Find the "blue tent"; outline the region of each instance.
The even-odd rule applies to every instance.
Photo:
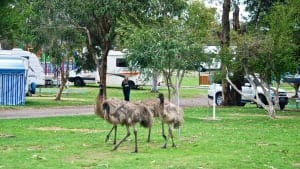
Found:
[[[19,57],[0,57],[0,105],[24,105],[25,103],[25,93],[26,77],[26,73],[23,60]]]

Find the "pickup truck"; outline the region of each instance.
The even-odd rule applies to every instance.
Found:
[[[213,99],[214,99],[215,96],[215,104],[218,106],[222,105],[223,100],[222,97],[222,86],[221,84],[213,83],[209,86],[208,91],[208,98]],[[243,106],[247,103],[254,103],[248,98],[256,98],[256,95],[254,89],[250,84],[251,83],[245,83],[242,87],[242,91],[243,95],[241,97],[241,101],[240,105]],[[287,92],[282,89],[279,89],[279,105],[281,110],[285,108],[285,107],[288,103],[288,99]],[[257,88],[258,95],[263,103],[268,105],[266,97],[263,92],[262,88],[259,85]],[[272,89],[270,92],[270,97],[274,104],[275,100],[275,94]],[[257,107],[261,107],[261,106],[257,104]]]

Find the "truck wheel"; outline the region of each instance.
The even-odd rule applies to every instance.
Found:
[[[221,93],[217,93],[215,97],[215,102],[217,106],[218,106],[222,105],[223,99],[222,98],[222,94]]]
[[[240,106],[245,106],[246,103],[241,102],[237,105]]]
[[[137,89],[137,87],[134,82],[135,81],[129,80],[128,83],[131,89]]]
[[[83,80],[80,78],[78,77],[74,79],[74,86],[83,86],[84,84]]]

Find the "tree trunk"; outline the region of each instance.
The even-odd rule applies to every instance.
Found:
[[[115,31],[113,26],[112,28],[112,24],[114,21],[108,16],[104,16],[97,18],[99,17],[94,16],[95,22],[97,29],[97,37],[100,39],[96,39],[100,42],[101,54],[102,52],[101,60],[101,64],[98,64],[98,71],[100,79],[100,85],[102,85],[103,89],[103,93],[105,100],[107,97],[106,83],[107,63],[107,57],[111,46],[111,42],[114,40],[115,36]]]
[[[243,75],[244,75],[242,67],[241,67],[236,70],[235,69],[234,75],[233,82],[238,89],[241,90],[242,90],[243,81],[244,77]],[[243,32],[240,32],[239,14],[239,7],[235,2],[234,6],[233,19],[233,30],[240,34]],[[231,91],[232,105],[237,105],[237,106],[241,105],[241,95],[235,90],[231,89]]]
[[[223,8],[222,25],[221,45],[224,55],[228,55],[229,53],[230,39],[230,27],[229,20],[230,4],[230,0],[224,0]],[[226,79],[224,78],[223,81],[222,80],[223,86],[223,105],[227,106],[230,105],[234,105],[238,106],[241,105],[241,96],[237,91],[230,87],[230,85]],[[236,68],[233,73],[232,81],[239,90],[242,90],[243,80],[244,79],[243,74],[244,74],[242,69],[240,68]],[[240,29],[239,16],[239,8],[237,4],[235,4],[235,10],[233,14],[233,27],[234,31],[239,31]],[[223,77],[226,77],[225,76],[227,72],[226,67],[227,69],[227,65],[222,64],[222,71]]]
[[[64,77],[64,73],[65,72],[61,71],[61,81],[59,89],[55,99],[55,100],[59,101],[57,100],[61,100],[62,93],[64,89],[64,87],[66,83],[66,79]]]
[[[239,15],[239,7],[236,3],[234,6],[235,9],[233,13],[233,30],[238,32],[240,30]]]
[[[152,85],[151,92],[155,93],[158,92],[158,81],[159,73],[157,72],[153,72],[152,77]]]
[[[107,98],[106,89],[106,81],[107,65],[107,58],[109,50],[109,48],[106,48],[102,49],[101,65],[98,66],[100,80],[100,84],[103,88],[103,94],[105,99]]]
[[[230,85],[225,78],[224,80],[223,78],[222,83],[222,92],[223,100],[222,105],[227,106],[232,105],[231,103],[232,97],[231,99]],[[226,66],[222,66],[222,72],[225,71],[224,68]]]
[[[247,96],[248,95],[244,95],[244,97],[245,97],[253,102],[262,106],[264,110],[268,113],[269,117],[273,119],[274,118],[276,117],[276,111],[274,106],[271,102],[269,97],[268,99],[267,97],[268,105],[264,104],[259,98],[258,94],[256,92],[256,96],[255,98]],[[241,95],[243,94],[241,90],[238,90],[236,86],[235,86],[228,76],[228,72],[226,75],[226,77],[227,81],[231,84],[234,89]],[[256,88],[257,87],[255,83],[250,81],[249,82],[251,83],[252,87]],[[268,92],[267,94],[263,88],[265,95],[268,95]]]
[[[237,91],[232,88],[231,89],[231,93],[230,91],[231,99],[231,103],[229,104],[234,105],[238,106],[241,105],[241,96]],[[242,90],[242,84],[240,80],[233,80],[233,83],[236,85],[237,89]]]
[[[172,74],[168,71],[163,71],[163,75],[166,82],[166,84],[168,92],[168,99],[171,100],[171,75],[169,74]]]
[[[184,76],[185,72],[186,71],[182,70],[178,69],[176,75],[176,77],[175,84],[170,85],[174,87],[171,88],[173,89],[172,94],[170,100],[173,104],[177,105],[181,104],[178,102],[180,101],[179,96],[179,92],[182,80]]]
[[[230,0],[224,0],[223,4],[222,23],[222,32],[220,36],[219,35],[222,51],[225,47],[225,53],[227,53],[230,42],[230,25],[229,20],[230,4]],[[231,101],[230,92],[230,85],[225,78],[223,78],[222,83],[222,88],[223,94],[222,92],[223,98],[223,105],[230,105],[230,99]],[[222,64],[221,69],[223,77],[225,77],[227,71],[226,69],[227,65],[223,64],[226,63],[222,61]]]
[[[60,68],[61,76],[61,81],[58,93],[57,94],[55,100],[61,100],[61,98],[62,94],[67,82],[69,75],[69,62],[67,62],[67,68],[65,72],[64,67],[64,62],[62,62],[62,64]],[[68,56],[67,59],[69,60]]]
[[[230,24],[229,20],[230,4],[230,0],[224,0],[223,6],[222,21],[222,33],[220,39],[221,47],[225,45],[228,46],[229,46],[230,40]]]
[[[300,85],[300,83],[293,83],[292,85],[295,90],[295,95],[291,97],[294,98],[298,98],[299,97],[298,92]]]

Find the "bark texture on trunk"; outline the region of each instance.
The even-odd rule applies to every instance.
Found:
[[[230,4],[230,0],[224,0],[223,4],[222,23],[222,32],[220,36],[219,37],[222,50],[224,50],[224,48],[227,52],[230,42],[230,24],[229,20]],[[222,92],[223,98],[223,105],[230,105],[231,96],[230,93],[230,85],[225,78],[223,78],[222,83],[222,88],[223,94]],[[226,67],[228,67],[223,63],[226,63],[222,61],[222,64],[221,69],[223,77],[225,77],[227,71]],[[227,51],[226,49],[227,47]]]

